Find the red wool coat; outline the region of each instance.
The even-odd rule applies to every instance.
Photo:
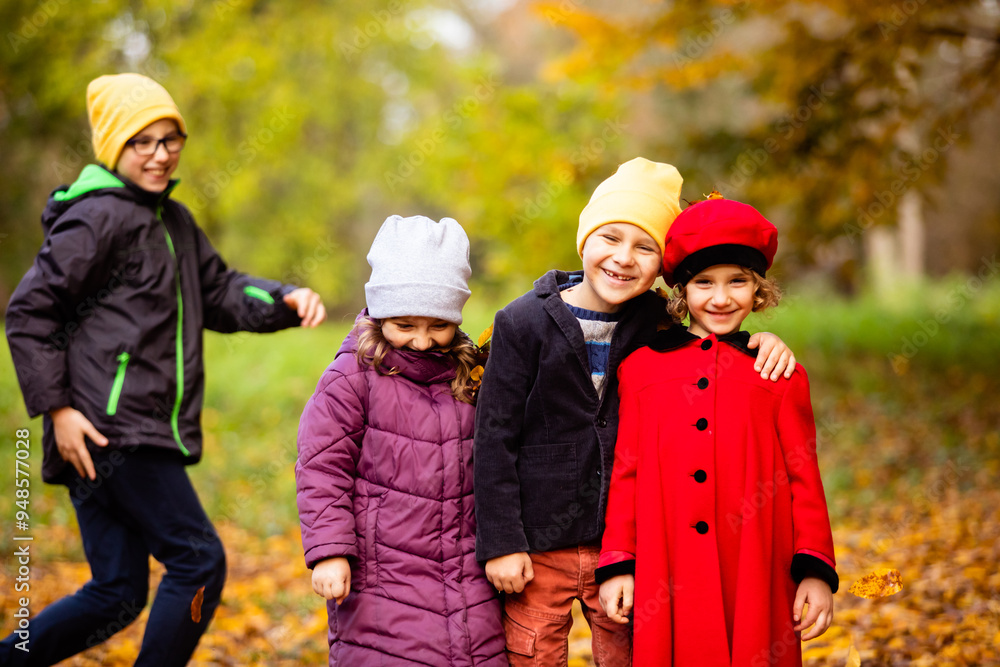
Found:
[[[798,579],[818,575],[837,589],[831,528],[815,453],[815,429],[806,373],[799,365],[791,378],[770,382],[755,372],[745,332],[701,339],[677,327],[659,333],[652,346],[638,350],[620,365],[620,426],[602,546],[600,579],[635,566],[634,665],[681,665],[758,667],[764,665],[801,666],[800,638],[793,630],[792,610]]]

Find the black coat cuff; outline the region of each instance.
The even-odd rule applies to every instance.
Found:
[[[800,583],[805,577],[815,577],[821,579],[830,586],[832,593],[836,593],[839,587],[839,577],[834,568],[821,559],[805,553],[798,553],[793,556],[791,567],[791,576],[796,583]]]
[[[635,575],[635,565],[636,561],[633,559],[610,564],[596,569],[595,574],[596,582],[600,584],[609,579],[622,574],[628,574]]]

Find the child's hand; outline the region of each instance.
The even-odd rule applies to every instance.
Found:
[[[326,319],[326,311],[319,295],[309,288],[299,288],[284,296],[283,301],[291,308],[295,309],[301,320],[301,327],[316,327]]]
[[[632,612],[634,600],[634,576],[630,574],[623,574],[608,579],[601,584],[599,594],[599,601],[608,618],[620,624],[625,624],[629,622],[628,615]]]
[[[785,379],[790,378],[796,367],[796,361],[794,355],[785,343],[773,333],[762,332],[751,335],[748,345],[751,349],[759,347],[759,353],[754,367],[756,371],[761,373],[762,379],[778,380],[783,371]]]
[[[812,629],[800,636],[803,641],[815,638],[823,634],[833,621],[833,596],[829,585],[821,579],[813,577],[806,577],[799,583],[793,608],[793,620],[798,623],[793,629],[799,632],[812,625]],[[803,604],[808,604],[808,610],[805,618],[801,619]]]
[[[50,411],[49,415],[52,421],[57,448],[61,457],[73,466],[81,477],[87,477],[92,480],[96,480],[96,472],[92,458],[85,444],[85,436],[89,437],[97,445],[101,447],[107,446],[108,441],[80,411],[68,406]]]
[[[336,604],[340,605],[350,592],[351,576],[350,564],[345,557],[336,557],[321,561],[314,566],[312,577],[312,586],[315,593],[329,600],[336,600]]]
[[[534,577],[532,563],[529,555],[525,551],[491,559],[486,564],[485,569],[487,578],[499,592],[514,593],[520,593],[524,588]]]

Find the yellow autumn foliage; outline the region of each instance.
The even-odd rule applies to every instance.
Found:
[[[481,348],[491,339],[493,330],[493,326],[491,323],[480,335],[477,341],[477,346]]]
[[[858,580],[850,587],[849,592],[859,597],[867,599],[876,599],[896,594],[902,590],[902,576],[898,570],[891,568],[879,568]]]

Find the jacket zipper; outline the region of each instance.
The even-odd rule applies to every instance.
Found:
[[[186,456],[191,456],[189,451],[184,445],[179,434],[179,414],[183,398],[184,384],[183,329],[183,302],[180,277],[180,269],[175,250],[171,237],[162,218],[162,203],[156,207],[156,215],[161,224],[175,268],[175,284],[177,300],[177,314],[176,347],[175,351],[176,361],[177,389],[175,403],[171,415],[171,426],[174,438],[181,452]]]
[[[107,416],[113,416],[116,414],[119,400],[125,378],[126,370],[130,357],[128,352],[124,351],[117,356],[118,365],[115,377],[109,397],[106,410]]]

